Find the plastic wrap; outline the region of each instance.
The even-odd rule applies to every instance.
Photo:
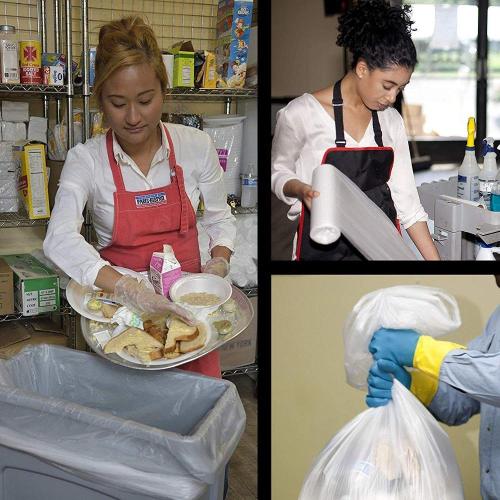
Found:
[[[303,485],[299,500],[407,500],[463,500],[464,496],[458,465],[448,436],[431,414],[408,389],[395,379],[392,389],[392,399],[387,405],[366,410],[352,420],[337,433],[317,457]],[[438,336],[460,327],[460,316],[456,300],[444,291],[435,288],[412,285],[392,287],[375,291],[364,296],[355,305],[344,326],[345,364],[348,383],[360,389],[365,389],[368,372],[373,360],[368,350],[368,344],[374,332],[381,326],[388,328],[412,328],[428,335]]]
[[[340,171],[331,165],[326,164],[313,169],[312,189],[320,191],[320,195],[312,200],[310,236],[316,243],[327,244],[337,240],[341,232],[368,260],[416,260],[416,256],[405,243],[394,225],[381,209],[367,197],[359,187]]]
[[[0,161],[0,212],[4,213],[7,212],[17,212],[20,207],[20,200],[18,192],[18,186],[19,172],[18,163],[14,161]]]
[[[27,137],[27,133],[26,124],[23,122],[11,122],[4,121],[0,122],[1,130],[1,136],[3,141],[13,141],[11,142],[25,141]]]
[[[464,500],[459,469],[448,436],[431,414],[402,384],[395,380],[392,392],[393,399],[387,406],[367,409],[340,430],[320,454],[313,466],[303,486],[298,500]]]
[[[203,120],[200,114],[176,113],[166,113],[162,115],[162,120],[163,122],[179,124],[196,128],[203,130]]]
[[[257,267],[258,225],[257,214],[246,214],[236,216],[236,232],[235,249],[230,261],[230,266],[229,279],[236,285],[240,287],[250,287],[257,286],[258,278]],[[202,263],[204,264],[211,258],[208,252],[209,244],[209,236],[199,221],[197,227],[198,231],[199,245]]]
[[[460,312],[455,298],[443,290],[436,288],[417,285],[402,285],[377,290],[363,296],[356,304],[345,322],[343,331],[344,343],[344,359],[347,381],[352,386],[363,390],[367,388],[366,380],[373,361],[372,356],[368,350],[368,346],[375,331],[382,327],[394,329],[414,329],[423,334],[435,337],[449,333],[459,328],[461,324]]]
[[[151,495],[157,498],[196,499],[208,484],[212,484],[235,450],[245,425],[245,413],[235,387],[230,382],[176,370],[149,372],[132,370],[112,364],[94,355],[57,346],[39,345],[26,348],[10,360],[0,360],[0,444],[32,454],[84,479],[119,488],[125,491]]]

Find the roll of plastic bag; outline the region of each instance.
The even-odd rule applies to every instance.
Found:
[[[400,234],[387,216],[376,204],[372,202],[360,188],[334,166],[324,163],[313,170],[312,188],[321,194],[312,200],[310,238],[320,244],[330,244],[337,240],[341,232],[368,260],[416,260],[416,257],[404,242]]]
[[[372,355],[368,350],[368,346],[375,331],[382,327],[393,329],[414,329],[423,334],[437,337],[451,332],[459,328],[461,324],[460,312],[455,298],[443,290],[436,288],[417,285],[401,285],[377,290],[362,297],[356,304],[345,322],[343,331],[344,345],[344,360],[347,382],[352,386],[363,390],[367,388],[366,380],[373,361]]]
[[[464,496],[459,469],[448,436],[429,412],[402,384],[395,380],[392,391],[392,400],[386,406],[368,409],[352,420],[339,431],[318,456],[303,485],[298,500],[463,500]]]

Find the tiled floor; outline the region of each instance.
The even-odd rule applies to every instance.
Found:
[[[236,385],[245,409],[247,418],[246,429],[234,454],[229,463],[229,488],[226,500],[255,500],[257,497],[257,405],[256,382],[246,375],[238,375],[227,378]]]

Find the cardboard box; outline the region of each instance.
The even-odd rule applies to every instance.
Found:
[[[21,174],[19,182],[19,190],[27,212],[30,219],[36,219],[49,218],[50,214],[48,188],[48,181],[45,154],[45,145],[22,142],[14,145],[14,151],[17,159],[19,160],[21,168]]]
[[[257,335],[257,297],[250,298],[254,311],[254,316],[250,324],[247,329],[236,337],[219,348],[221,368],[222,371],[235,369],[239,367],[255,363],[256,359]]]
[[[195,86],[198,88],[216,88],[217,81],[216,62],[215,54],[213,52],[205,51],[198,51],[195,56]],[[196,66],[197,57],[202,62],[201,66]]]
[[[219,0],[218,4],[217,27],[216,63],[217,72],[219,76],[218,87],[243,88],[245,84],[250,34],[250,28],[252,20],[253,0]]]
[[[14,296],[13,273],[11,269],[8,265],[4,260],[0,258],[0,315],[13,314],[15,310],[14,307]]]
[[[172,87],[194,87],[194,49],[192,43],[189,41],[185,41],[175,44],[169,51],[174,55],[173,78]]]
[[[13,272],[14,292],[14,301],[16,310],[20,312],[25,316],[30,316],[42,313],[57,311],[60,305],[59,277],[54,271],[43,264],[29,254],[22,254],[18,255],[7,255],[2,257],[10,267]]]

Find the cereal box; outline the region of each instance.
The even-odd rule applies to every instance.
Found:
[[[251,22],[252,20],[253,0],[219,0],[218,6],[217,27],[216,65],[219,78],[218,83],[218,87],[243,88],[245,83]]]

